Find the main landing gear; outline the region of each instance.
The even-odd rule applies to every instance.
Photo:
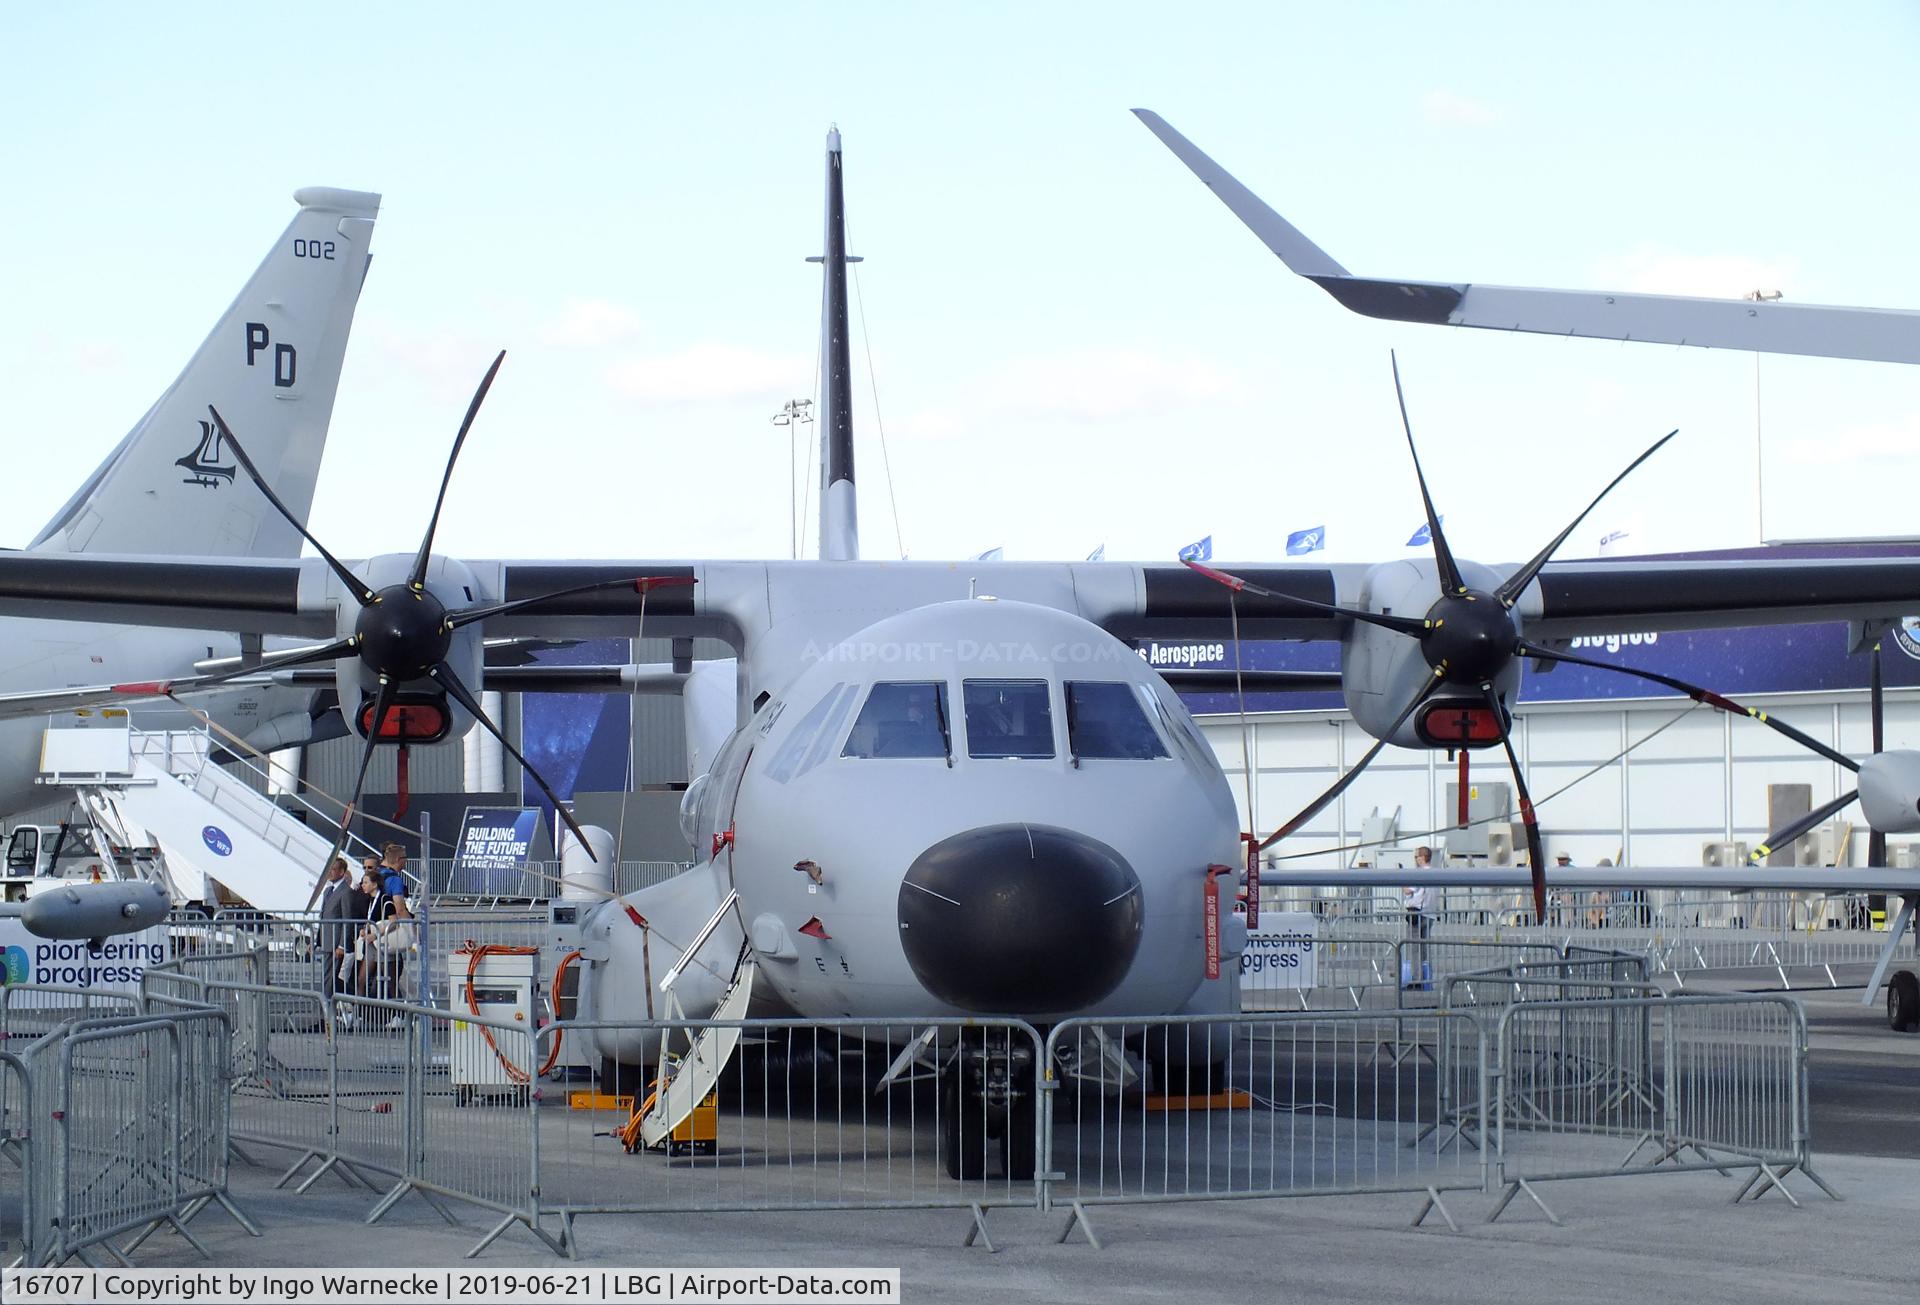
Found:
[[[1920,1032],[1920,977],[1912,971],[1903,970],[1892,975],[1886,986],[1886,1002],[1888,1022],[1893,1030],[1903,1032]]]

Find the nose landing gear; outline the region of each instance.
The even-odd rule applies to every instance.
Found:
[[[941,1073],[939,1101],[940,1154],[949,1177],[960,1181],[985,1179],[989,1152],[998,1150],[1002,1175],[1007,1182],[1029,1181],[1034,1177],[1037,1154],[1037,1109],[1032,1048],[1012,1044],[1008,1037],[965,1041]]]

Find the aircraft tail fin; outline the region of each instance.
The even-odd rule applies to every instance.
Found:
[[[825,285],[821,339],[823,382],[819,556],[827,560],[856,560],[859,556],[851,408],[850,350],[848,333],[847,264],[841,142],[836,127],[829,132],[827,154],[826,248],[822,259]]]
[[[309,187],[294,194],[300,210],[179,376],[31,543],[33,551],[224,556],[293,557],[299,554],[300,537],[253,492],[210,421],[208,405],[216,405],[265,477],[295,514],[305,518],[311,503],[357,299],[370,261],[369,242],[380,201],[379,194]]]

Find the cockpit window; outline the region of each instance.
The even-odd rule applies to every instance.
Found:
[[[842,683],[832,686],[825,695],[794,727],[768,765],[767,776],[774,781],[785,783],[817,765],[823,758],[857,691],[856,686]]]
[[[854,724],[841,755],[848,757],[869,758],[951,758],[950,735],[945,682],[887,682],[874,684]]]
[[[969,757],[977,758],[1049,758],[1055,755],[1048,686],[1045,680],[966,680],[963,685]]]
[[[1119,682],[1069,682],[1065,686],[1070,752],[1075,759],[1152,759],[1169,757],[1167,748],[1151,725],[1140,701],[1135,696],[1133,686]]]

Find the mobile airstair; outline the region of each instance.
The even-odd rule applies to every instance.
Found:
[[[49,729],[44,732],[38,784],[73,789],[110,841],[122,847],[156,846],[163,852],[165,887],[177,903],[212,899],[214,881],[262,912],[279,915],[309,911],[331,842],[271,799],[213,761],[214,744],[206,730],[141,730],[131,726]]]
[[[721,1075],[740,1044],[743,1031],[737,1024],[727,1028],[722,1022],[743,1020],[750,1005],[757,967],[749,947],[743,946],[736,960],[732,981],[710,1018],[713,1022],[692,1037],[685,1053],[675,1057],[668,1045],[672,1030],[662,1037],[660,1075],[656,1085],[618,1134],[629,1152],[662,1145],[715,1090]],[[738,900],[737,891],[730,891],[683,956],[661,981],[669,1019],[687,1019],[674,988],[678,979]]]

